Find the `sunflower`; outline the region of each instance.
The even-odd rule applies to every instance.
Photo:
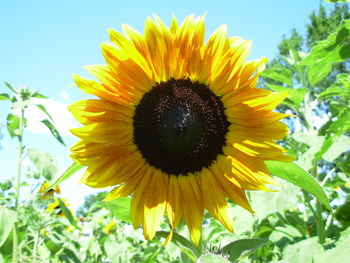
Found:
[[[127,25],[122,25],[124,35],[111,29],[108,33],[113,44],[102,43],[102,52],[108,65],[94,65],[85,67],[98,81],[74,75],[75,84],[82,90],[99,98],[79,101],[70,106],[70,111],[83,126],[70,131],[81,139],[71,148],[73,160],[88,167],[80,182],[95,188],[116,186],[107,196],[106,200],[132,195],[130,210],[132,224],[135,229],[142,224],[145,239],[153,238],[164,216],[168,217],[171,229],[167,241],[171,239],[173,231],[182,218],[186,222],[192,242],[197,245],[200,239],[203,214],[205,209],[229,230],[233,231],[227,198],[246,209],[252,211],[244,190],[269,190],[266,185],[275,183],[263,161],[267,160],[292,161],[275,141],[284,137],[288,130],[279,120],[289,115],[271,111],[288,95],[256,88],[256,84],[267,60],[263,58],[251,61],[246,61],[252,43],[239,37],[228,37],[226,26],[220,26],[205,43],[204,16],[196,18],[192,15],[187,17],[181,25],[173,18],[169,29],[155,14],[153,18],[146,18],[144,35]]]
[[[40,199],[44,200],[53,196],[54,196],[55,193],[59,194],[61,193],[59,185],[58,185],[53,189],[51,189],[45,192],[45,191],[50,185],[50,183],[49,182],[45,182],[41,187],[38,192],[40,195]]]
[[[45,210],[46,213],[53,213],[53,212],[58,216],[62,217],[66,217],[65,213],[64,213],[62,208],[61,207],[60,202],[58,198],[54,198],[54,201],[49,203],[48,204],[46,209]],[[65,198],[61,198],[62,201],[67,208],[70,205],[66,202]],[[69,211],[71,212],[70,209]]]

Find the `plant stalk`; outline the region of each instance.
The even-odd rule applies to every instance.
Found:
[[[17,170],[16,187],[15,204],[15,208],[16,212],[18,211],[20,198],[21,173],[22,164],[23,150],[23,141],[24,119],[24,108],[21,108],[21,113],[19,121],[18,138],[18,151]],[[15,223],[13,233],[13,254],[12,261],[13,263],[17,263],[18,261],[18,250],[17,223]]]
[[[325,243],[326,235],[325,226],[323,221],[322,214],[323,211],[321,203],[317,200],[316,201],[316,212],[315,217],[317,228],[317,232],[320,245]],[[317,170],[317,162],[313,162],[312,171],[312,176],[316,179],[318,179]]]
[[[37,261],[37,253],[39,238],[39,234],[36,230],[34,238],[33,253],[33,263],[36,263]]]

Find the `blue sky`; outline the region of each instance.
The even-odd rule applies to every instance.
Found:
[[[180,0],[176,1],[123,1],[111,0],[93,1],[85,0],[76,1],[68,0],[60,1],[38,0],[34,1],[2,0],[0,4],[0,82],[6,81],[17,87],[24,84],[48,96],[53,100],[45,104],[54,116],[64,135],[69,135],[65,128],[75,125],[65,110],[66,105],[74,101],[88,97],[73,86],[71,75],[76,73],[88,77],[89,75],[82,69],[83,65],[104,63],[100,50],[100,43],[108,41],[107,28],[113,28],[119,31],[123,22],[142,32],[145,18],[153,13],[158,14],[168,26],[174,13],[180,22],[189,14],[201,15],[206,12],[206,32],[207,36],[222,24],[228,24],[229,36],[239,36],[254,41],[250,58],[264,56],[271,59],[276,55],[278,44],[284,34],[288,34],[292,28],[297,28],[301,33],[305,33],[305,25],[308,21],[308,15],[320,5],[321,0],[292,0],[288,1],[274,0],[263,1],[259,0],[201,1]],[[59,145],[49,134],[42,133],[44,128],[35,125],[40,117],[38,112],[31,111],[32,124],[30,130],[25,135],[25,145],[53,154],[57,157],[60,173],[70,164],[69,149]],[[13,177],[15,173],[16,157],[16,145],[2,128],[4,137],[0,142],[3,147],[0,151],[0,180]],[[63,185],[63,191],[74,205],[81,203],[83,195],[89,192],[88,187],[76,186],[77,178]],[[4,123],[8,109],[8,103],[1,101],[0,106],[0,123]],[[68,136],[64,137],[69,147],[74,143],[75,138]],[[0,93],[7,91],[5,85],[0,83]],[[327,8],[334,4],[324,3]]]

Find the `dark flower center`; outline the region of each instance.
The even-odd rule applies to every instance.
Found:
[[[226,141],[225,136],[228,130],[230,124],[227,120],[224,110],[224,106],[220,98],[210,91],[207,85],[187,79],[171,79],[167,81],[159,83],[143,96],[140,102],[136,107],[135,114],[133,119],[134,131],[134,142],[143,156],[149,164],[163,171],[164,173],[176,175],[198,172],[205,167],[209,167],[216,159],[218,155],[223,153],[222,149]]]

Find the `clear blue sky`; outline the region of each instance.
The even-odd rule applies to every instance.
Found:
[[[22,1],[16,0],[0,0],[0,82],[7,81],[17,87],[24,84],[43,93],[53,99],[67,104],[75,100],[88,98],[75,87],[69,87],[72,83],[71,74],[76,73],[89,76],[82,68],[83,65],[104,63],[100,50],[100,43],[108,41],[107,28],[113,28],[119,31],[123,22],[142,32],[145,18],[153,13],[158,14],[168,26],[173,13],[181,22],[187,15],[192,13],[198,16],[208,11],[206,18],[206,32],[207,36],[222,24],[228,24],[229,36],[240,36],[253,41],[253,45],[250,58],[256,58],[262,56],[272,59],[277,53],[277,45],[285,34],[289,34],[291,29],[295,28],[304,33],[309,14],[319,6],[322,1],[318,0],[261,0],[193,1],[189,0],[167,1],[130,1],[106,0],[96,1],[82,0],[78,1],[68,0],[55,1],[43,0]],[[61,146],[48,135],[28,131],[25,138],[27,145],[57,155],[61,171],[69,164],[68,149]],[[15,151],[16,145],[8,137],[3,128],[4,138],[0,142],[4,147],[0,151],[0,175],[9,178],[14,176],[16,159]],[[1,101],[0,106],[0,122],[4,123],[8,109],[8,104]],[[64,137],[69,147],[74,143],[75,139],[71,137]],[[0,83],[0,93],[5,92],[5,86]],[[334,4],[323,3],[328,8]]]

